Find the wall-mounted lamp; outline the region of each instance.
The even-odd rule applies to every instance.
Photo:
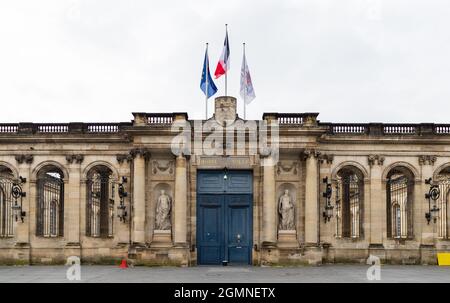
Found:
[[[11,191],[12,196],[14,199],[14,205],[11,206],[16,223],[20,217],[22,224],[24,221],[24,216],[25,218],[27,212],[23,211],[23,207],[22,198],[26,196],[26,193],[22,191],[21,183],[22,184],[26,183],[26,178],[20,177],[19,178],[18,182],[14,182],[12,186]],[[20,202],[18,201],[19,199],[20,197]]]
[[[326,199],[323,214],[324,221],[325,223],[329,222],[333,215],[333,211],[334,207],[335,206],[331,205],[332,187],[331,183],[329,183],[328,177],[324,177],[326,178],[323,178],[323,183],[326,184],[326,188],[322,195]]]
[[[129,194],[125,191],[124,184],[125,183],[127,183],[127,179],[126,177],[122,177],[122,183],[119,184],[118,191],[119,197],[120,199],[119,206],[117,206],[118,214],[120,221],[126,223],[127,211],[125,204],[125,197],[129,196],[127,195]]]
[[[425,180],[425,183],[430,185],[430,187],[429,192],[425,194],[425,197],[428,201],[429,209],[427,213],[425,213],[425,217],[427,221],[428,225],[432,219],[434,224],[435,223],[436,223],[439,213],[440,209],[437,207],[436,202],[439,199],[440,195],[440,190],[438,185],[433,184],[433,182],[431,178]],[[433,201],[433,206],[431,206],[431,201]]]
[[[224,180],[227,180],[228,178],[228,170],[225,166],[224,171],[224,177],[223,175]]]

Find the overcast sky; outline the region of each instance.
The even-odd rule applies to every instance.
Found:
[[[209,42],[212,74],[222,49],[225,23],[229,24],[231,63],[228,81],[228,95],[239,97],[239,81],[242,56],[242,42],[247,42],[246,54],[257,98],[247,107],[247,118],[260,119],[263,112],[320,112],[320,121],[341,122],[450,122],[450,3],[446,0],[271,0],[231,0],[211,1],[163,0],[159,1],[63,0],[5,0],[0,2],[0,122],[130,121],[132,112],[188,112],[190,118],[204,118],[204,96],[199,87],[205,44]],[[221,78],[215,82],[220,91],[214,97],[224,93],[224,82]],[[242,117],[242,102],[238,97],[238,110]],[[209,102],[210,113],[213,108],[213,98]]]

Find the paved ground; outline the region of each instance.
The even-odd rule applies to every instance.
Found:
[[[200,282],[308,282],[369,282],[366,277],[366,272],[369,267],[368,265],[325,265],[318,267],[289,267],[281,268],[259,267],[205,267],[179,268],[163,267],[159,268],[139,267],[124,269],[112,266],[81,266],[81,282],[160,282],[164,283],[173,282]],[[395,266],[383,265],[381,269],[381,282],[450,282],[450,267],[424,266]],[[69,267],[59,266],[0,266],[0,282],[74,282],[66,280],[66,272]]]

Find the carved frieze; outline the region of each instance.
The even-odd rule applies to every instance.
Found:
[[[436,161],[437,157],[433,155],[422,155],[418,156],[419,160],[419,164],[422,165],[434,165],[435,161]]]
[[[66,159],[69,164],[75,163],[80,164],[82,163],[84,159],[84,155],[78,154],[76,155],[74,154],[70,155],[66,155]]]
[[[277,175],[297,175],[298,173],[298,164],[300,164],[296,161],[281,161],[277,163],[277,171],[276,169]]]
[[[174,161],[172,160],[153,160],[152,163],[152,174],[155,175],[173,175],[174,171]]]
[[[384,156],[378,155],[369,155],[368,158],[368,163],[370,166],[377,165],[383,165],[385,158]]]
[[[17,155],[15,156],[15,160],[20,164],[25,163],[30,164],[32,163],[34,158],[33,155],[27,155],[21,154],[23,155]]]

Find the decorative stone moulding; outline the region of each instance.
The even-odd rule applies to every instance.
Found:
[[[69,164],[75,163],[80,164],[82,163],[84,159],[84,155],[78,154],[79,155],[72,154],[74,155],[68,155],[67,154],[66,159]]]
[[[21,154],[23,155],[17,155],[15,156],[15,160],[20,164],[25,163],[30,164],[32,163],[34,158],[33,155],[27,154],[28,155]]]
[[[421,165],[434,165],[437,159],[437,157],[433,155],[421,155],[419,156],[418,157],[420,166]]]
[[[368,163],[370,166],[377,165],[383,165],[385,158],[384,156],[378,155],[369,155],[368,158]]]
[[[319,156],[320,163],[322,164],[326,163],[327,164],[332,164],[332,163],[334,159],[334,155],[330,154],[323,154]]]
[[[128,154],[118,154],[117,153],[116,158],[119,164],[121,164],[126,161],[127,163],[131,162],[133,158],[132,155]]]

